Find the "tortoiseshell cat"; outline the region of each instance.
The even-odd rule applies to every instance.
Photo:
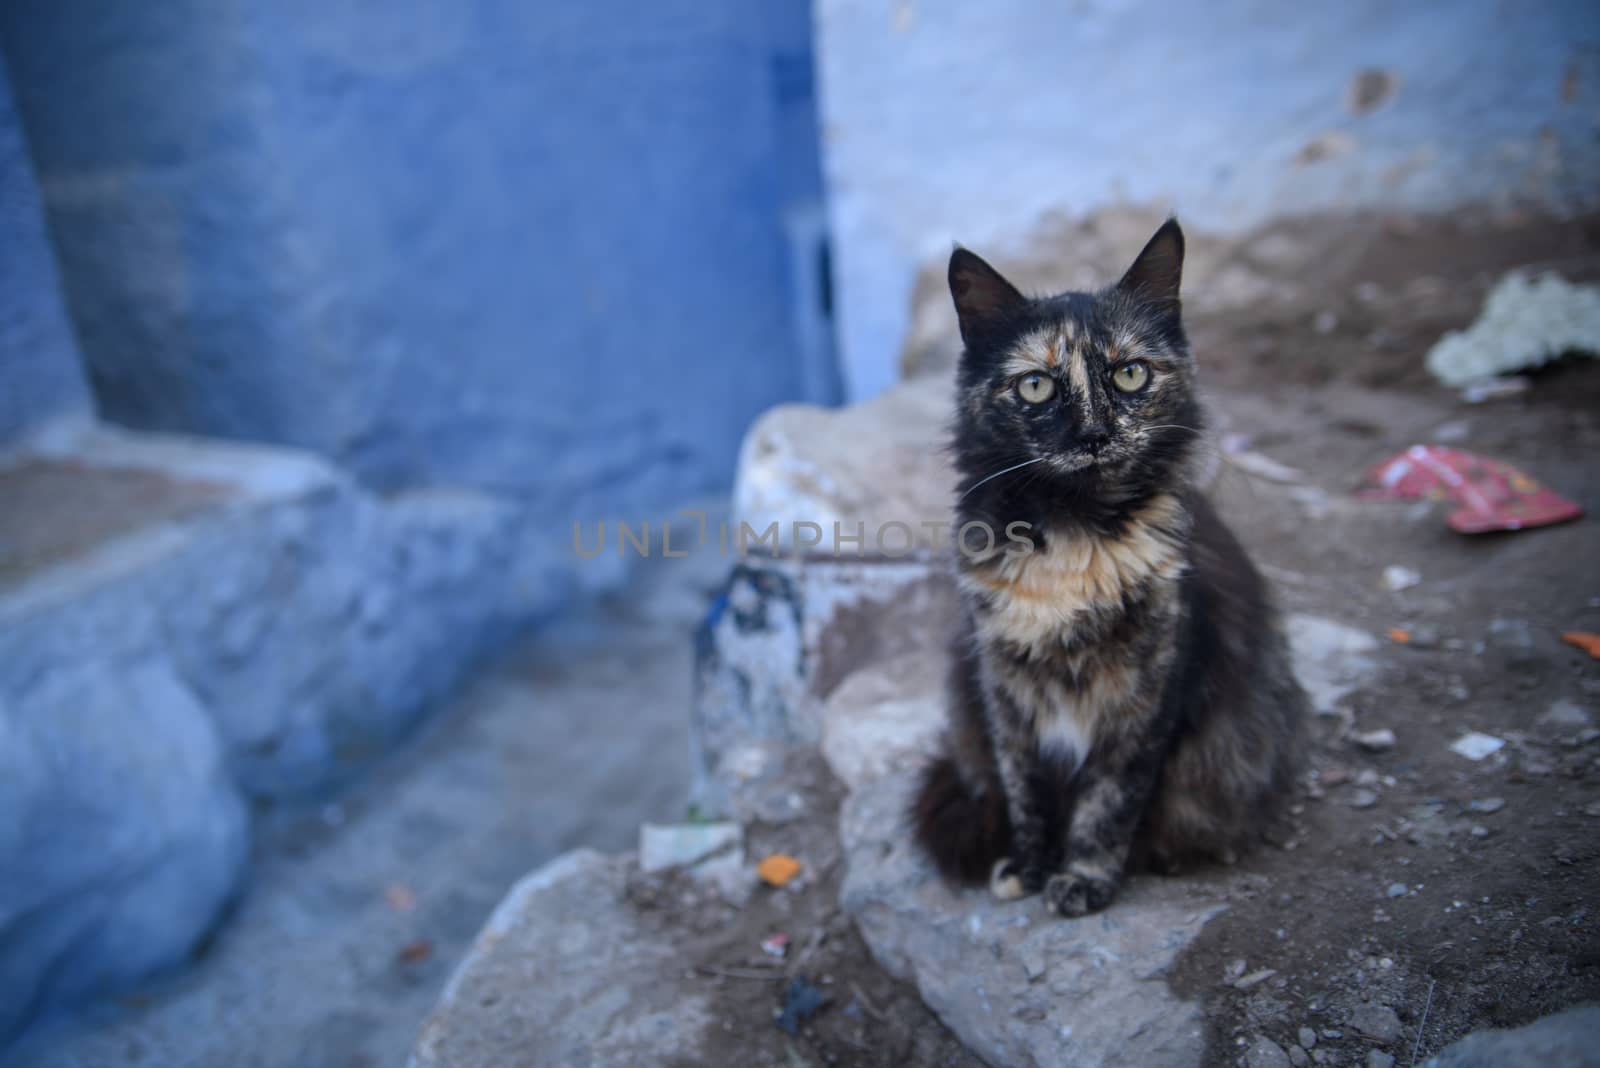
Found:
[[[949,878],[988,883],[1002,899],[1043,891],[1049,908],[1064,916],[1079,916],[1108,905],[1132,861],[1166,871],[1188,861],[1230,857],[1254,841],[1290,789],[1301,755],[1305,702],[1262,580],[1237,541],[1193,484],[1201,415],[1178,299],[1185,240],[1175,219],[1161,227],[1118,283],[1100,292],[1028,299],[974,253],[957,248],[948,273],[965,348],[959,364],[954,446],[958,479],[957,530],[976,522],[997,533],[1026,522],[1031,552],[998,536],[991,552],[958,554],[963,623],[954,659],[946,753],[928,768],[914,811],[918,839]]]

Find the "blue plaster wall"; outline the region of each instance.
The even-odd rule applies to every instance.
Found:
[[[1600,14],[1591,0],[1433,0],[1295,4],[1272,0],[1097,0],[1044,4],[1029,0],[817,0],[817,35],[825,166],[838,273],[840,349],[850,392],[865,397],[893,380],[917,269],[959,240],[998,253],[1021,241],[1051,212],[1076,218],[1118,203],[1161,203],[1200,228],[1237,231],[1282,213],[1377,206],[1442,211],[1470,201],[1512,202],[1556,210],[1595,205],[1600,195],[1600,144],[1594,129],[1600,102]],[[1386,105],[1360,116],[1346,106],[1351,81],[1365,67],[1396,75],[1399,90]],[[1323,134],[1332,150],[1313,163],[1296,158]]]
[[[809,9],[805,1],[534,4],[519,0],[242,0],[238,1],[15,0],[0,7],[0,33],[42,179],[71,306],[103,415],[126,425],[304,445],[333,457],[379,488],[452,482],[515,495],[559,513],[673,500],[727,483],[745,425],[765,407],[789,399],[833,400],[838,388],[830,336],[805,300],[820,233],[820,187],[811,86]]]
[[[88,416],[90,402],[71,330],[63,308],[54,258],[46,234],[40,200],[24,139],[13,106],[6,69],[0,59],[0,448],[55,419]]]

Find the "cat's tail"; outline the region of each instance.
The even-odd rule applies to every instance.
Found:
[[[997,780],[975,789],[966,782],[952,757],[943,754],[926,767],[911,813],[917,842],[931,856],[940,872],[948,879],[969,884],[984,883],[990,876],[994,865],[1004,856],[1010,837],[1009,815]]]

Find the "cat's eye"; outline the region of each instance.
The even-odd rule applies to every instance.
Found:
[[[1138,391],[1148,382],[1150,375],[1147,365],[1137,362],[1131,362],[1118,366],[1113,373],[1113,384],[1120,391],[1130,393]]]
[[[1031,404],[1038,404],[1049,400],[1055,391],[1055,381],[1048,376],[1038,373],[1029,373],[1018,380],[1016,388],[1019,396],[1025,401]]]

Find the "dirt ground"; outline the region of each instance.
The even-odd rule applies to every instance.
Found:
[[[1347,700],[1356,733],[1391,728],[1395,746],[1372,753],[1353,743],[1351,722],[1319,717],[1312,771],[1291,841],[1245,860],[1249,889],[1193,944],[1171,981],[1180,992],[1205,999],[1212,1027],[1210,1061],[1225,1063],[1260,1034],[1288,1049],[1310,1028],[1323,1064],[1357,1063],[1376,1047],[1409,1064],[1476,1028],[1514,1026],[1575,1003],[1600,999],[1600,834],[1600,742],[1593,727],[1600,700],[1600,664],[1558,638],[1566,630],[1600,631],[1600,576],[1594,515],[1600,500],[1600,362],[1572,359],[1537,373],[1523,394],[1472,406],[1431,381],[1421,357],[1442,330],[1467,324],[1504,267],[1531,261],[1556,265],[1570,278],[1593,279],[1600,271],[1594,226],[1513,226],[1395,226],[1380,235],[1339,284],[1259,316],[1244,312],[1197,318],[1192,333],[1216,406],[1257,451],[1299,470],[1327,499],[1224,469],[1213,495],[1277,585],[1285,609],[1325,615],[1383,637],[1396,627],[1414,636],[1408,644],[1384,640],[1374,677]],[[1441,507],[1352,500],[1363,469],[1413,443],[1448,443],[1513,463],[1584,506],[1590,516],[1559,527],[1469,538],[1446,528]],[[1400,1022],[1396,1037],[1380,1043],[1340,1025],[1363,1005],[1391,1009]],[[1505,739],[1502,751],[1473,763],[1448,747],[1468,730]],[[1391,564],[1419,572],[1419,585],[1393,593],[1380,580]],[[1263,969],[1277,974],[1242,991],[1229,980]]]
[[[816,750],[790,749],[781,774],[771,777],[767,789],[803,799],[793,818],[746,826],[746,857],[783,853],[803,859],[802,873],[780,889],[760,885],[741,908],[729,905],[680,874],[638,875],[630,887],[630,900],[686,947],[685,976],[705,986],[722,1027],[707,1036],[703,1063],[749,1066],[859,1065],[886,1068],[981,1065],[920,1001],[914,989],[881,971],[838,902],[844,867],[837,831],[842,790]],[[786,1001],[808,988],[823,1000],[814,1010],[796,1015],[792,1034],[779,1023]],[[779,957],[761,947],[775,934],[790,939]]]
[[[1277,587],[1285,610],[1330,618],[1378,637],[1374,670],[1335,715],[1316,718],[1311,769],[1292,810],[1292,832],[1228,870],[1196,874],[1229,901],[1168,977],[1176,992],[1204,1003],[1209,1023],[1207,1063],[1412,1064],[1475,1028],[1513,1026],[1600,995],[1600,663],[1559,639],[1566,630],[1600,631],[1600,577],[1594,519],[1521,533],[1465,537],[1446,528],[1441,506],[1357,500],[1353,495],[1367,466],[1415,443],[1442,442],[1512,462],[1596,514],[1600,493],[1600,361],[1568,360],[1533,376],[1527,392],[1475,405],[1430,380],[1421,357],[1443,330],[1467,325],[1503,269],[1533,261],[1582,280],[1600,276],[1600,233],[1593,224],[1547,224],[1507,217],[1463,222],[1325,221],[1286,231],[1299,242],[1334,241],[1340,254],[1303,259],[1295,283],[1258,302],[1191,302],[1191,332],[1221,432],[1294,472],[1267,480],[1224,461],[1212,494]],[[716,993],[731,1064],[974,1064],[910,991],[878,970],[836,906],[840,863],[834,832],[837,789],[817,763],[803,764],[791,782],[807,801],[803,819],[749,830],[753,855],[780,848],[808,858],[808,875],[781,892],[762,888],[742,911],[703,901],[677,918],[702,932],[689,967]],[[798,975],[828,999],[792,1036],[772,1025]],[[1501,751],[1474,762],[1449,749],[1468,730],[1504,739]],[[644,879],[636,889],[641,905],[693,891]],[[1416,586],[1392,592],[1381,579],[1390,565],[1418,572]],[[775,931],[791,935],[787,957],[767,956],[758,944]],[[1207,250],[1212,265],[1249,260],[1251,246]],[[1372,751],[1352,735],[1388,728],[1394,744]],[[1338,242],[1328,226],[1352,226],[1350,241]]]

